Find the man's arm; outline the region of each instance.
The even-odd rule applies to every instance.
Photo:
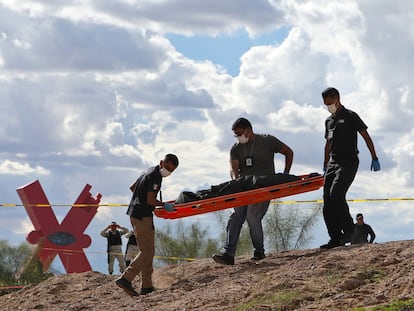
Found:
[[[163,204],[164,203],[160,201],[155,197],[157,196],[157,192],[153,192],[149,191],[147,194],[147,204],[151,206],[162,206]]]
[[[129,229],[125,227],[119,227],[119,231],[121,235],[123,235],[129,232]]]
[[[368,130],[363,130],[359,132],[364,139],[369,150],[371,154],[372,159],[377,159],[377,157],[374,145],[372,140],[370,136],[367,131]]]
[[[374,242],[376,236],[371,226],[370,225],[366,225],[368,226],[368,231],[370,235],[370,239],[369,243],[373,243],[373,240]]]
[[[231,160],[230,163],[230,176],[232,180],[236,179],[240,176],[239,167],[239,160]]]
[[[285,165],[284,172],[285,174],[289,174],[292,165],[293,159],[293,152],[291,148],[284,144],[282,148],[279,152],[281,154],[285,156]]]
[[[107,226],[104,230],[101,231],[100,235],[103,237],[108,237],[108,231],[107,231],[110,227],[111,226]]]
[[[325,172],[330,156],[329,157],[330,150],[330,142],[327,138],[325,145],[324,152],[324,159],[323,168]]]

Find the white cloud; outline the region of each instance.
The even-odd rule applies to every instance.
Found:
[[[148,166],[156,165],[167,152],[177,153],[181,166],[164,183],[166,198],[174,198],[185,188],[193,190],[229,179],[229,150],[234,141],[230,127],[237,117],[244,116],[251,120],[256,132],[273,134],[292,147],[295,153],[293,172],[320,171],[322,166],[324,141],[324,120],[328,114],[322,103],[320,93],[328,84],[340,88],[342,104],[357,112],[368,125],[382,163],[382,172],[369,172],[370,156],[361,138],[359,144],[361,163],[358,175],[350,190],[350,196],[410,196],[414,185],[413,146],[413,71],[414,33],[413,6],[405,1],[368,0],[364,1],[229,1],[200,3],[188,0],[166,1],[48,1],[24,1],[1,1],[0,12],[0,94],[2,107],[0,134],[0,183],[3,200],[16,201],[15,188],[24,184],[34,175],[39,175],[51,202],[72,202],[79,192],[79,186],[88,183],[104,195],[105,203],[129,202],[129,184]],[[164,35],[167,31],[188,36],[201,35],[232,35],[242,28],[253,36],[280,28],[291,29],[281,44],[253,46],[241,56],[240,76],[232,77],[211,61],[195,61],[177,52]],[[99,210],[98,225],[111,218],[125,218],[125,208]],[[276,157],[277,168],[282,161]]]
[[[0,174],[7,175],[25,175],[30,174],[45,175],[49,175],[50,171],[41,166],[39,166],[31,167],[29,163],[25,162],[24,163],[15,161],[7,160],[3,160],[5,161],[0,162]]]
[[[32,222],[28,220],[30,219],[24,219],[26,220],[19,221],[16,225],[11,227],[13,232],[19,235],[26,235],[30,232],[34,230],[34,228]],[[10,226],[10,223],[6,225]]]
[[[300,105],[292,101],[285,101],[277,111],[269,113],[269,122],[277,125],[278,129],[293,133],[306,132],[304,133],[319,131],[324,121],[327,116],[326,109],[322,107],[317,108],[309,105]]]

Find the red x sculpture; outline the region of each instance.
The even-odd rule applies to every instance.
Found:
[[[89,191],[93,187],[87,184],[63,220],[60,225],[38,180],[16,189],[34,226],[35,230],[29,233],[26,239],[32,244],[38,244],[39,251],[38,256],[43,268],[43,271],[47,271],[55,257],[59,256],[67,273],[78,273],[92,270],[88,260],[83,250],[91,245],[91,238],[87,235],[83,233],[95,215],[102,195],[98,193],[94,199]]]

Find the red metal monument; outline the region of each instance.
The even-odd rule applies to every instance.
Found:
[[[59,224],[54,212],[38,180],[16,189],[34,226],[35,230],[29,233],[26,239],[30,244],[37,244],[39,249],[38,256],[43,268],[43,271],[47,271],[55,257],[58,254],[67,273],[75,273],[91,271],[91,267],[83,249],[89,247],[91,243],[91,238],[87,235],[83,233],[97,212],[102,195],[98,193],[94,199],[89,191],[93,187],[87,184],[63,220],[61,224]]]

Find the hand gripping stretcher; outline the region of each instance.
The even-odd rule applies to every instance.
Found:
[[[311,174],[309,175],[299,175],[300,179],[295,181],[265,187],[211,198],[184,203],[176,204],[175,203],[173,211],[168,211],[162,206],[157,206],[154,212],[157,217],[168,219],[174,219],[197,215],[235,207],[247,205],[279,198],[317,190],[324,185],[324,176],[317,174]],[[170,201],[170,203],[174,203],[174,201]]]

